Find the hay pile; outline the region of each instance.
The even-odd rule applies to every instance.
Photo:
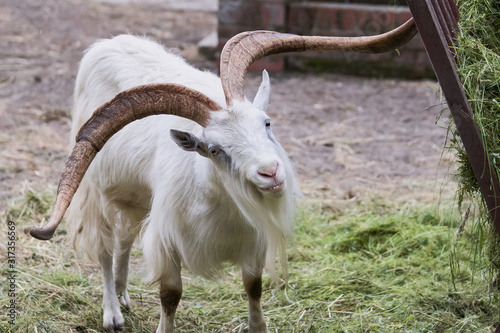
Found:
[[[456,42],[456,53],[458,72],[471,106],[477,124],[494,166],[500,175],[500,0],[457,0],[460,13],[459,30]],[[500,239],[488,221],[488,210],[480,194],[480,190],[460,139],[455,131],[451,140],[451,145],[456,150],[459,185],[458,199],[461,207],[465,198],[477,198],[480,218],[476,220],[479,239],[486,240],[486,245],[478,245],[479,251],[488,251],[494,280],[496,274],[500,269]]]
[[[467,95],[480,131],[493,163],[498,171],[500,170],[500,2],[496,0],[459,0],[458,3],[461,16],[459,23],[459,32],[456,42],[456,52],[458,61],[458,72]],[[475,195],[480,190],[464,150],[454,140],[453,142],[458,151],[459,163],[459,174],[462,194]]]

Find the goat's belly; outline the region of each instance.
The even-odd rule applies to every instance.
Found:
[[[123,210],[135,209],[140,210],[147,212],[150,208],[151,194],[151,189],[148,187],[141,184],[133,184],[126,186],[122,185],[118,186],[111,186],[105,189],[104,193],[108,200],[114,204],[118,209]]]

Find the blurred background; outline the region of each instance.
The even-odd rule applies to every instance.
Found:
[[[186,58],[197,67],[218,72],[218,55],[225,42],[236,33],[246,30],[266,29],[303,34],[350,36],[378,34],[392,29],[412,16],[401,1],[323,1],[319,2],[270,0],[194,0],[190,1],[132,0],[82,0],[14,1],[0,0],[1,54],[0,75],[0,205],[5,208],[9,198],[20,194],[24,186],[43,188],[57,185],[58,174],[67,155],[68,133],[72,103],[72,91],[79,61],[85,49],[98,39],[125,33],[147,36]],[[376,55],[341,52],[314,52],[277,55],[265,58],[252,66],[247,85],[249,97],[253,97],[260,80],[259,70],[266,69],[271,72],[273,90],[269,112],[274,119],[275,132],[294,160],[304,193],[310,198],[326,199],[322,205],[342,207],[344,200],[355,201],[364,197],[410,194],[405,200],[434,201],[435,184],[441,182],[448,169],[449,157],[443,152],[448,116],[440,117],[444,107],[437,93],[438,88],[419,36],[400,50]]]

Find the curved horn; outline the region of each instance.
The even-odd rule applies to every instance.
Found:
[[[227,105],[232,105],[232,100],[243,100],[244,79],[248,66],[254,62],[268,55],[289,52],[316,51],[336,50],[347,51],[354,51],[366,53],[379,53],[386,52],[406,44],[418,31],[412,18],[399,27],[386,33],[374,36],[352,37],[301,36],[270,31],[261,31],[243,32],[231,38],[225,45],[221,53],[220,74],[226,98]]]
[[[53,211],[48,223],[43,227],[29,229],[30,235],[38,239],[47,240],[51,238],[64,215],[85,173],[93,159],[110,137],[116,133],[126,125],[134,121],[151,115],[170,114],[190,119],[205,127],[210,119],[210,111],[221,110],[220,106],[203,94],[180,85],[172,84],[150,84],[129,89],[118,94],[114,98],[97,109],[92,116],[82,127],[76,136],[76,144],[66,162],[60,179]]]

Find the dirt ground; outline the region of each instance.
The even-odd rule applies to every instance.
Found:
[[[335,211],[350,203],[378,197],[399,202],[432,202],[438,199],[438,192],[449,169],[450,159],[447,154],[442,155],[446,132],[447,114],[435,123],[443,107],[439,98],[437,83],[430,81],[381,80],[325,74],[288,73],[270,74],[273,92],[269,112],[273,119],[274,132],[293,158],[304,196],[324,209]],[[190,7],[181,8],[177,1],[75,0],[0,0],[0,210],[29,187],[39,190],[56,187],[61,168],[67,155],[72,91],[79,61],[84,50],[96,40],[127,32],[147,36],[182,54],[198,67],[217,71],[217,65],[197,55],[196,43],[217,28],[216,2],[209,0],[190,1]],[[260,74],[250,73],[248,77],[248,92],[252,99],[260,80]]]

